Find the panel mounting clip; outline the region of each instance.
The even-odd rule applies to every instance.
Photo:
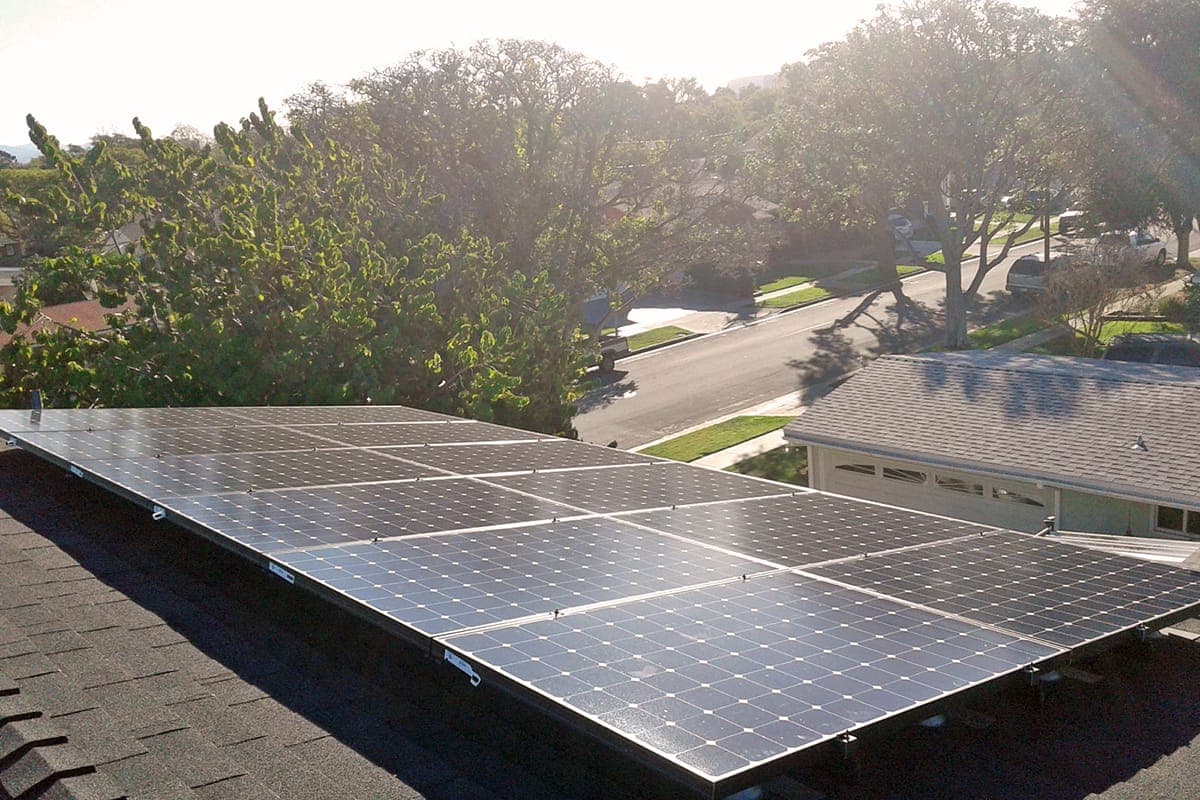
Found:
[[[166,518],[166,510],[160,506],[154,505],[152,508],[152,519],[155,521],[161,521]]]
[[[291,584],[295,584],[295,577],[291,572],[273,562],[268,562],[268,571]]]
[[[446,648],[444,651],[444,660],[469,676],[472,688],[479,686],[482,680],[480,675],[476,672],[471,664]]]
[[[68,472],[75,477],[82,478],[84,475],[82,471],[78,466],[74,465],[70,465],[68,468]]]
[[[6,445],[9,447],[15,447],[18,445],[17,441],[15,437],[10,437],[6,439]]]

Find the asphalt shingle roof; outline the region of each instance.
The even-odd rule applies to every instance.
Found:
[[[1200,370],[1193,368],[991,352],[883,356],[793,421],[785,431],[790,440],[1012,477],[1155,502],[1200,507]]]
[[[628,796],[620,781],[634,780],[533,711],[498,697],[472,695],[467,682],[390,635],[314,597],[293,591],[236,557],[181,529],[151,521],[148,514],[21,451],[0,452],[0,800],[35,798],[195,800],[224,798],[354,800],[358,798],[454,798]]]

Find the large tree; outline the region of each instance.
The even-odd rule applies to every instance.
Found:
[[[1100,220],[1121,228],[1160,224],[1170,227],[1178,240],[1178,266],[1187,266],[1192,221],[1200,207],[1200,5],[1192,0],[1088,0],[1081,15],[1081,44],[1073,58],[1078,105],[1085,109],[1090,120],[1086,145],[1078,164],[1089,210]]]
[[[22,402],[25,392],[40,387],[54,405],[252,404],[322,402],[403,403],[554,432],[569,433],[576,383],[584,363],[566,301],[542,272],[514,275],[497,268],[496,253],[483,241],[466,235],[450,238],[430,234],[423,214],[430,198],[386,156],[358,154],[330,140],[313,141],[298,127],[285,131],[263,103],[237,129],[222,124],[215,129],[215,145],[197,148],[154,135],[135,120],[140,162],[126,166],[112,159],[103,140],[78,157],[67,152],[31,118],[32,137],[59,175],[61,189],[38,204],[39,213],[100,230],[136,220],[144,231],[137,254],[119,248],[71,247],[34,265],[22,278],[15,302],[3,305],[2,326],[15,337],[4,349],[0,393],[7,405]],[[39,286],[45,280],[68,281],[112,311],[106,332],[78,331],[66,326],[30,330],[41,306]]]
[[[639,87],[618,77],[609,67],[555,45],[525,40],[482,42],[465,51],[453,49],[418,53],[396,66],[351,82],[346,96],[320,84],[289,100],[291,116],[364,152],[378,147],[411,174],[422,174],[429,191],[443,198],[430,212],[431,223],[445,236],[463,228],[492,242],[507,268],[528,275],[547,273],[553,285],[577,302],[599,292],[637,294],[657,286],[664,278],[696,261],[737,258],[731,245],[745,242],[746,218],[736,182],[715,172],[735,169],[728,144],[738,136],[737,115],[726,113],[693,81],[663,81]]]
[[[975,294],[987,272],[1001,264],[1014,242],[1034,225],[1035,216],[1018,223],[1000,200],[1020,189],[1034,190],[1048,186],[1059,170],[1053,155],[1070,118],[1055,113],[1061,89],[1053,78],[1065,38],[1062,24],[1033,10],[995,0],[916,0],[881,9],[840,41],[820,47],[797,74],[799,100],[793,103],[796,158],[808,163],[797,175],[797,191],[809,196],[808,206],[871,227],[882,243],[886,205],[906,198],[923,204],[942,249],[946,282],[946,346],[966,347],[965,302]],[[962,257],[978,243],[984,252],[968,285],[962,286]],[[840,194],[822,206],[811,201],[815,191]],[[998,231],[1004,231],[999,252],[989,252],[986,245]],[[1037,213],[1054,199],[1047,193],[1041,193]]]

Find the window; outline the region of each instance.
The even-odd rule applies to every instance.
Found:
[[[945,490],[974,495],[983,496],[983,485],[979,483],[974,483],[961,479],[947,476],[935,475],[935,481],[936,485]]]
[[[1156,528],[1177,533],[1185,533],[1191,536],[1200,537],[1200,511],[1183,509],[1166,506],[1157,506],[1156,511]]]
[[[1015,491],[998,487],[993,487],[992,492],[993,499],[1038,507],[1044,507],[1044,503],[1036,499]]]
[[[16,249],[15,245],[11,244],[7,244],[5,247],[5,255],[12,256],[16,254]]]
[[[883,477],[889,479],[914,484],[924,484],[927,476],[925,472],[919,471],[887,467],[883,467]]]
[[[840,464],[836,465],[836,469],[858,474],[862,474],[866,475],[875,476],[876,473],[874,464],[866,464],[848,463],[846,464]]]

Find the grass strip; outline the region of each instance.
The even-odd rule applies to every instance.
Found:
[[[1023,315],[969,332],[968,337],[974,349],[989,349],[1038,331],[1048,326],[1046,321],[1036,319],[1027,315]]]
[[[628,337],[628,342],[631,352],[649,347],[692,335],[693,332],[676,326],[664,326],[639,333]]]
[[[781,428],[794,418],[789,416],[739,416],[666,441],[640,451],[645,454],[686,462],[690,462],[764,434]]]
[[[812,282],[813,278],[802,275],[788,275],[758,286],[758,290],[764,294],[789,288],[800,284]]]
[[[725,470],[801,486],[808,486],[807,452],[805,447],[794,448],[783,446],[745,460],[727,468]]]
[[[805,303],[815,302],[832,296],[828,290],[818,287],[808,287],[797,291],[759,301],[758,306],[766,308],[786,308]]]
[[[1099,336],[1100,342],[1107,346],[1111,339],[1118,335],[1129,334],[1155,334],[1159,333],[1172,334],[1187,333],[1184,324],[1162,321],[1110,321],[1102,324]]]

